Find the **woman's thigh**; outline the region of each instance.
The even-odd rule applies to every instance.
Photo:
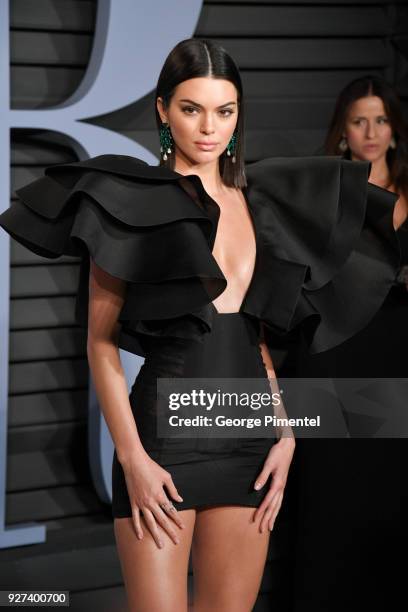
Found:
[[[263,575],[271,532],[267,528],[262,534],[259,530],[259,520],[255,523],[251,521],[256,508],[231,505],[223,505],[197,509],[192,547],[192,558],[194,577],[194,612],[231,612],[250,612],[255,604]]]
[[[174,522],[180,542],[176,545],[165,530],[158,524],[158,530],[164,541],[164,547],[159,549],[142,516],[140,521],[144,533],[142,541],[137,538],[131,518],[114,518],[114,533],[129,605],[129,612],[187,612],[187,585],[188,565],[195,520],[195,509],[179,511],[186,528],[180,529]]]

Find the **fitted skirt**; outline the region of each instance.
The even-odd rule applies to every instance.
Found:
[[[275,434],[255,434],[259,437],[243,437],[242,433],[223,438],[217,437],[158,437],[157,432],[157,378],[249,378],[264,379],[262,384],[269,385],[259,343],[259,322],[242,312],[230,313],[215,313],[211,332],[204,334],[201,342],[177,338],[155,338],[132,387],[129,399],[141,441],[148,455],[170,473],[177,489],[182,498],[182,502],[172,499],[166,490],[167,495],[178,510],[201,507],[214,504],[225,505],[229,504],[258,507],[270,488],[270,477],[260,491],[253,489],[256,479],[262,469],[266,457],[276,440]],[[112,465],[112,517],[131,517],[132,513],[123,470],[115,450]]]

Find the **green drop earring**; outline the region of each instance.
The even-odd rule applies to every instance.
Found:
[[[236,163],[235,151],[236,153],[237,137],[236,132],[234,132],[227,146],[227,156],[230,157],[232,156],[232,163]]]
[[[160,150],[164,161],[166,161],[169,153],[170,155],[172,151],[173,140],[170,128],[168,123],[163,122],[160,128],[159,136],[160,138]]]

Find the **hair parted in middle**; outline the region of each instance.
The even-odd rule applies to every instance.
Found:
[[[242,82],[238,68],[232,58],[220,44],[208,39],[189,38],[181,41],[171,50],[164,63],[158,79],[155,95],[155,102],[158,97],[162,97],[164,109],[168,108],[176,87],[185,80],[201,77],[208,77],[227,80],[233,83],[237,90],[238,112],[238,119],[234,134],[236,139],[235,156],[235,163],[232,162],[232,156],[228,156],[226,150],[219,158],[219,169],[223,181],[225,185],[241,188],[246,186],[244,154],[244,115]],[[174,170],[174,155],[169,155],[167,160],[160,159],[160,164]],[[156,121],[159,132],[163,124],[156,106]]]

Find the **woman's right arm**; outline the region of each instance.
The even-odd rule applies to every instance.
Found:
[[[126,282],[108,274],[90,259],[87,355],[93,381],[101,409],[112,438],[120,462],[124,471],[136,530],[139,537],[144,537],[140,522],[140,510],[154,538],[159,546],[160,540],[156,519],[176,541],[177,535],[168,519],[170,515],[181,528],[182,522],[175,509],[168,515],[160,508],[159,503],[170,503],[163,488],[163,483],[175,499],[181,500],[170,474],[150,458],[142,445],[130,405],[126,380],[122,366],[118,346],[118,335],[120,327],[118,317],[123,305],[126,287]]]

